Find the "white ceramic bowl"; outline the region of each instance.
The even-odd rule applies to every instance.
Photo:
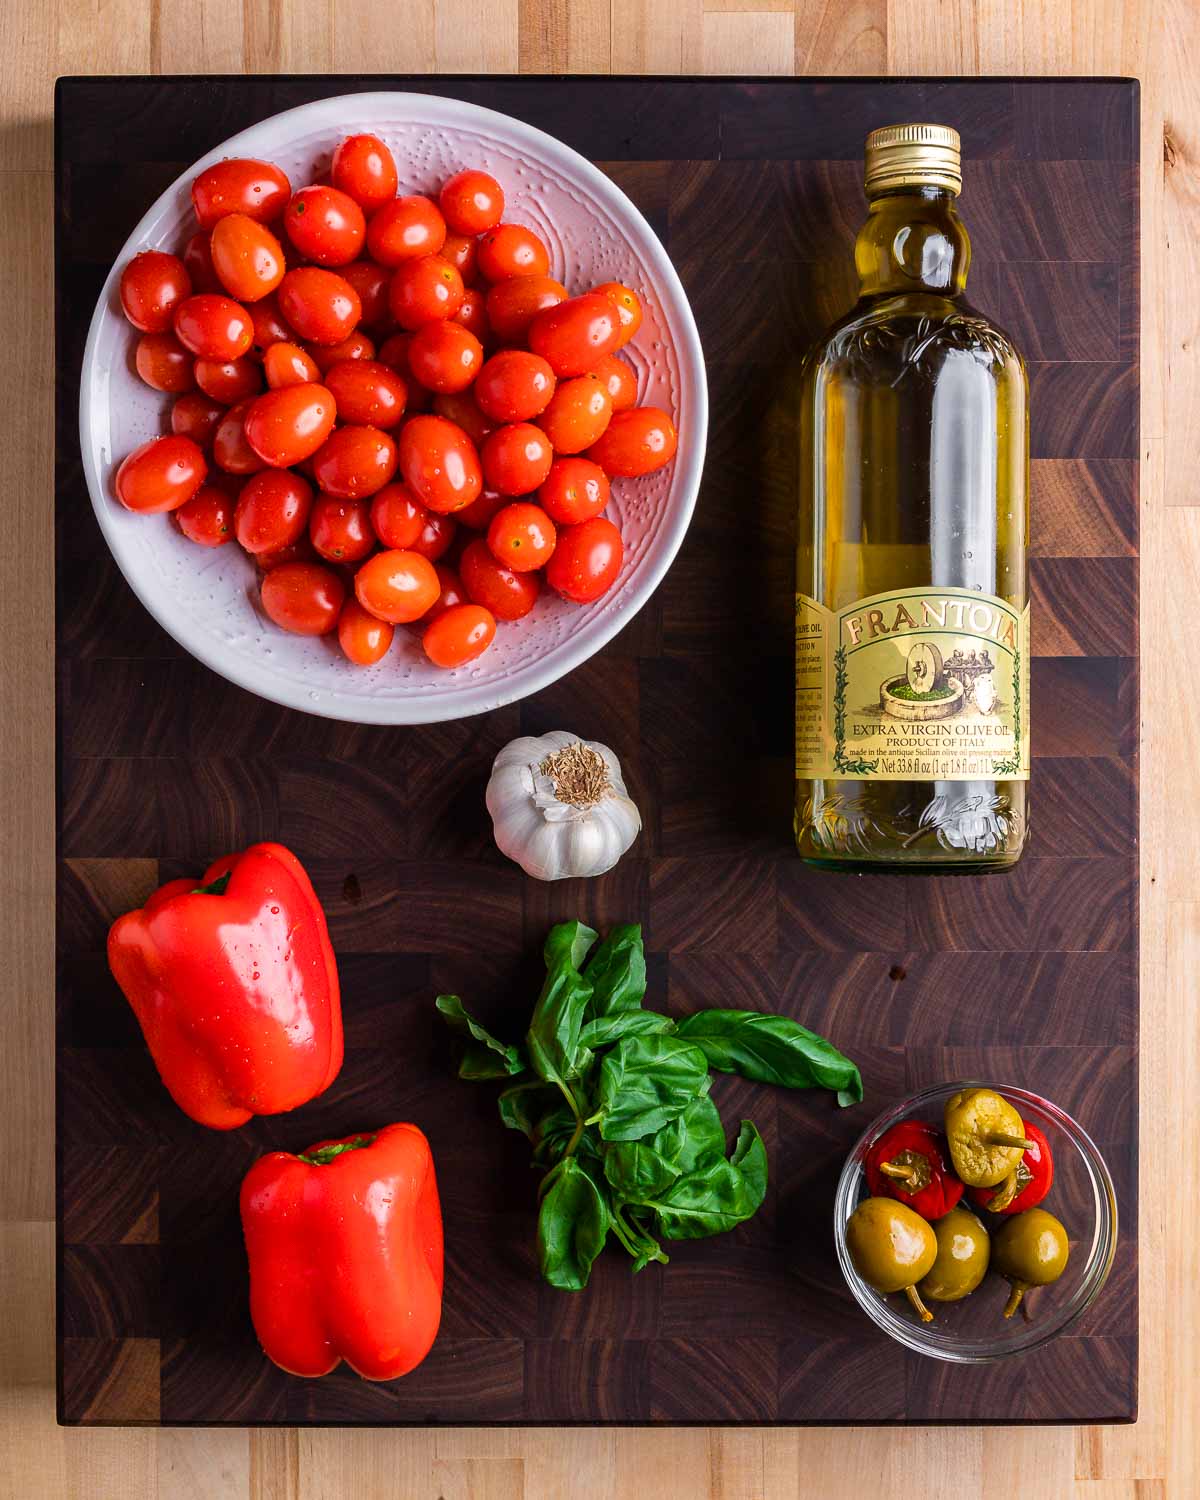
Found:
[[[267,699],[310,713],[362,723],[413,724],[457,718],[483,712],[538,691],[589,658],[621,628],[657,587],[680,546],[694,507],[705,451],[707,396],[702,349],[687,299],[666,252],[636,207],[606,176],[566,145],[516,119],[459,101],[420,94],[379,92],[330,98],[281,113],[237,134],[197,161],[152,205],[121,251],[95,309],[84,356],[80,407],[81,445],[88,486],[101,529],[127,581],[154,618],[189,652],[229,680]],[[524,620],[501,624],[486,656],[453,672],[428,664],[413,633],[400,628],[388,657],[371,669],[351,666],[330,639],[315,640],[283,633],[261,614],[254,566],[235,544],[208,551],[186,541],[168,517],[126,512],[112,494],[115,468],[129,451],[166,428],[170,401],[139,381],[132,364],[136,335],[120,312],[119,275],[126,262],[143,248],[177,249],[194,227],[189,184],[198,171],[228,156],[274,160],[298,187],[326,169],[339,138],[363,130],[380,135],[396,155],[402,191],[432,191],[452,172],[470,164],[491,171],[506,190],[505,218],[534,226],[550,247],[553,274],[574,293],[606,279],[630,283],[642,296],[645,318],[636,339],[623,352],[638,374],[639,401],[672,411],[680,436],[677,458],[666,469],[638,480],[615,481],[610,512],[622,530],[626,556],[618,583],[604,598],[580,609],[547,592]]]

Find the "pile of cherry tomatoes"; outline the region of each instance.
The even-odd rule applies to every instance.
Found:
[[[184,536],[207,548],[237,541],[260,566],[262,609],[281,628],[311,637],[335,633],[348,660],[368,666],[386,655],[398,624],[415,624],[429,660],[449,669],[479,656],[493,640],[497,622],[527,615],[545,582],[567,601],[590,603],[612,586],[624,557],[620,532],[605,512],[612,478],[644,475],[672,461],[677,437],[668,412],[638,405],[635,374],[616,354],[637,332],[643,313],[635,291],[610,282],[575,296],[551,276],[548,248],[530,228],[503,220],[503,188],[485,171],[462,170],[443,184],[439,196],[399,195],[396,162],[378,137],[357,134],[338,144],[328,179],[293,191],[286,174],[269,162],[229,158],[201,172],[190,190],[199,226],[179,255],[146,250],[124,267],[120,294],[127,318],[140,333],[134,361],[144,382],[174,396],[170,434],[154,438],[124,459],[116,476],[116,496],[130,511],[171,512]]]

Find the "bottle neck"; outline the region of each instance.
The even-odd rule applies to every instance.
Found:
[[[970,242],[965,228],[957,214],[954,195],[944,188],[925,186],[885,193],[870,200],[868,217],[855,244],[855,259],[863,296],[888,295],[921,290],[953,298],[964,291],[970,259]]]

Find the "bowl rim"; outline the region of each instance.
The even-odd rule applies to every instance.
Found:
[[[399,727],[456,720],[491,711],[546,689],[604,648],[653,596],[678,554],[696,506],[706,453],[709,409],[704,351],[689,300],[669,254],[651,225],[626,193],[591,161],[562,140],[514,116],[454,97],[409,89],[356,92],[319,99],[264,117],[224,140],[187,167],[153,201],[124,242],[102,286],[90,322],[81,364],[79,403],[79,440],[85,481],[101,533],[124,579],[147,612],[184,650],[223,679],[256,696],[294,710],[342,722]],[[311,129],[345,130],[346,110],[368,119],[374,109],[404,109],[406,101],[420,101],[421,110],[463,116],[482,131],[501,124],[512,142],[557,158],[562,168],[578,175],[604,208],[640,228],[645,240],[645,259],[656,283],[666,288],[673,303],[670,332],[678,347],[679,383],[677,421],[685,412],[689,439],[676,453],[673,501],[635,591],[588,621],[586,633],[569,629],[552,651],[496,682],[434,696],[418,693],[387,698],[364,695],[354,699],[335,693],[308,696],[255,659],[223,656],[218,643],[202,636],[193,639],[149,593],[122,554],[112,496],[106,491],[92,425],[102,398],[92,377],[103,329],[115,315],[114,300],[125,263],[138,249],[155,248],[148,231],[190,177],[228,156],[266,149],[258,144],[262,130],[288,122]]]
[[[1118,1242],[1119,1216],[1114,1184],[1104,1159],[1087,1131],[1064,1110],[1042,1096],[1019,1086],[968,1079],[951,1083],[931,1085],[898,1101],[880,1114],[863,1131],[847,1155],[839,1177],[834,1201],[834,1235],[838,1262],[844,1278],[858,1305],[882,1331],[915,1353],[953,1363],[985,1364],[1039,1349],[1059,1336],[1092,1306],[1111,1270]],[[1096,1203],[1096,1219],[1089,1253],[1079,1285],[1054,1319],[1023,1325],[1028,1333],[999,1348],[988,1340],[939,1338],[935,1328],[917,1324],[865,1284],[851,1262],[844,1229],[854,1205],[849,1200],[857,1188],[867,1148],[884,1131],[928,1104],[966,1088],[990,1087],[1012,1102],[1032,1107],[1035,1114],[1040,1111],[1073,1142],[1088,1171]]]

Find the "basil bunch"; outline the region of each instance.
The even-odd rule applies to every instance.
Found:
[[[835,1091],[842,1106],[862,1100],[862,1081],[856,1066],[822,1038],[783,1016],[714,1008],[678,1020],[644,1009],[646,970],[640,926],[616,926],[585,962],[599,935],[578,920],[553,927],[544,946],[546,977],[521,1047],[498,1040],[468,1014],[458,996],[438,996],[436,1006],[463,1041],[460,1078],[509,1080],[498,1101],[502,1122],[528,1136],[535,1166],[544,1172],[539,1191],[538,1245],[541,1273],[552,1286],[581,1290],[610,1232],[632,1256],[635,1273],[653,1261],[668,1262],[659,1240],[699,1238],[720,1233],[753,1216],[765,1196],[768,1173],[765,1145],[753,1123],[744,1120],[731,1154],[719,1112],[709,1096],[711,1068],[791,1088],[823,1087]]]

